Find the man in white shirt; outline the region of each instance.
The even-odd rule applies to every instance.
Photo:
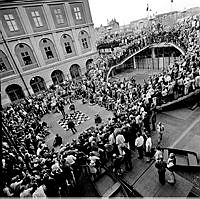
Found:
[[[142,159],[143,157],[143,148],[144,140],[143,136],[139,133],[137,133],[137,137],[135,141],[135,146],[137,147],[138,153],[139,154],[138,159]]]
[[[123,135],[119,132],[118,131],[116,138],[116,143],[118,147],[119,153],[120,155],[124,155],[124,153],[122,149],[122,148],[125,144],[125,139]]]
[[[145,161],[150,162],[151,151],[152,147],[152,141],[150,135],[147,135],[148,138],[147,139],[145,144],[146,146],[146,154],[147,160]]]

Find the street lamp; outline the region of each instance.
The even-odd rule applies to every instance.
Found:
[[[22,75],[16,63],[10,50],[8,46],[7,42],[4,37],[2,32],[0,29],[0,33],[4,44],[5,44],[6,48],[10,55],[10,57],[11,57],[14,64],[17,70],[18,74],[19,74],[22,81],[27,91],[29,96],[31,96],[31,94],[28,88]]]

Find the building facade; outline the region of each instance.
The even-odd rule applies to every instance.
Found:
[[[40,92],[53,84],[58,84],[69,79],[80,79],[82,75],[86,72],[86,64],[98,56],[95,44],[96,40],[96,36],[90,10],[88,0],[49,0],[45,1],[39,0],[35,1],[27,0],[22,1],[9,1],[9,4],[5,1],[0,1],[0,26],[1,30],[0,45],[0,65],[1,95],[1,101],[2,105],[21,99],[25,96]]]

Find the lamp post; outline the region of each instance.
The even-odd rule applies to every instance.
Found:
[[[5,43],[6,48],[8,51],[10,55],[10,57],[11,57],[14,64],[17,70],[18,74],[19,74],[22,81],[26,89],[29,96],[31,96],[31,94],[28,88],[22,75],[16,63],[10,50],[8,46],[7,42],[4,37],[2,31],[0,30],[1,35],[4,45]]]

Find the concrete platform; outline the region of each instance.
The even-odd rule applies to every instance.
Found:
[[[152,163],[146,163],[145,159],[139,160],[136,158],[135,160],[134,158],[132,159],[133,169],[127,173],[123,175],[122,179],[130,185],[132,186],[135,182],[135,180],[136,182],[138,178],[139,179],[142,174],[150,167]],[[136,156],[136,153],[135,154]]]
[[[179,119],[184,120],[188,119],[193,112],[193,111],[187,108],[183,108],[179,109],[165,112],[162,113],[168,114],[168,115]]]
[[[194,135],[184,148],[186,150],[193,151],[197,153],[199,161],[200,159],[200,136],[198,135]]]
[[[152,164],[150,168],[133,184],[133,188],[135,188],[142,196],[147,197],[187,197],[193,186],[193,184],[179,175],[175,174],[176,178],[176,183],[173,185],[168,184],[167,181],[169,179],[168,175],[169,175],[167,171],[166,174],[166,181],[165,185],[161,185],[159,181],[157,170],[154,164]]]

